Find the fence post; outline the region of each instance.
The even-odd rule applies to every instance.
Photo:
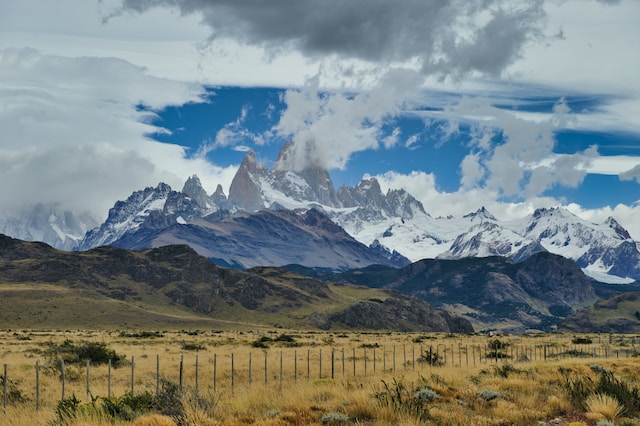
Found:
[[[294,383],[297,383],[297,374],[298,376],[297,367],[297,350],[294,350]]]
[[[406,348],[406,347],[405,343],[404,345],[403,343],[403,362],[404,368],[406,371],[407,367]]]
[[[376,372],[376,348],[374,345],[373,350],[373,367],[374,375]]]
[[[111,373],[112,361],[113,360],[109,359],[108,364],[108,373],[107,382],[108,380],[107,387],[108,387],[107,392],[108,396],[106,397],[110,398],[111,396]]]
[[[335,377],[335,352],[333,348],[332,347],[331,356],[331,379],[334,379]]]
[[[87,360],[86,365],[86,399],[89,400],[90,390],[90,362],[91,361]]]
[[[213,389],[215,393],[217,389],[217,354],[214,353],[213,364]]]
[[[184,357],[185,356],[181,355],[179,367],[179,389],[181,393],[183,390],[183,367]]]
[[[366,379],[367,373],[367,360],[366,351],[366,347],[363,347],[363,351],[364,365],[364,376]]]
[[[156,396],[159,395],[159,391],[160,373],[160,366],[159,368],[160,363],[159,354],[157,354],[156,357]]]
[[[36,361],[35,367],[36,371],[36,390],[35,394],[36,402],[35,400],[36,407],[36,411],[40,410],[39,409],[39,393],[40,389],[39,376],[39,361]]]
[[[268,382],[267,363],[267,351],[265,348],[264,353],[264,382],[265,386],[266,386]]]
[[[249,355],[248,370],[248,378],[249,386],[251,386],[252,382],[252,354],[250,351]]]
[[[431,367],[433,367],[433,356],[432,345],[430,345],[429,348],[429,362]]]
[[[310,378],[310,351],[308,348],[307,353],[307,379],[309,382]]]
[[[322,348],[320,348],[319,351],[319,378],[322,379]]]
[[[234,358],[234,354],[232,351],[231,356],[231,383],[232,393],[234,392],[235,384],[235,377]]]
[[[199,363],[198,354],[196,354],[195,359],[195,392],[197,396],[198,394],[199,388],[199,384],[198,371]]]
[[[415,345],[412,345],[412,369],[415,370]]]
[[[132,356],[131,365],[131,395],[134,395],[134,385],[135,367],[135,363],[134,356]]]
[[[3,409],[6,413],[6,408],[8,400],[7,386],[8,380],[7,374],[8,369],[8,365],[4,364],[3,388]]]
[[[394,344],[393,349],[393,372],[395,372],[396,368],[396,348]]]
[[[383,372],[386,372],[386,349],[383,345]]]
[[[342,366],[342,375],[344,378],[345,374],[345,357],[344,346],[341,350]]]
[[[61,399],[64,400],[65,398],[65,369],[64,360],[61,360],[61,378],[62,384],[61,395]]]
[[[280,389],[282,389],[283,375],[283,352],[281,349],[280,354],[280,366],[279,379],[279,383]]]
[[[352,356],[353,360],[353,374],[355,378],[356,376],[356,352],[355,348],[356,347],[352,348],[352,352],[353,352]]]

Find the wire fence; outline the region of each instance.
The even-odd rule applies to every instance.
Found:
[[[234,391],[243,386],[272,385],[282,387],[286,381],[296,382],[321,380],[366,379],[385,374],[393,374],[401,371],[445,368],[464,368],[503,363],[540,362],[569,358],[616,359],[638,356],[634,343],[624,348],[613,348],[608,344],[562,345],[542,343],[538,344],[512,344],[496,339],[482,345],[466,344],[394,345],[386,348],[377,344],[343,348],[328,347],[314,348],[271,348],[253,351],[227,351],[181,354],[177,363],[175,357],[145,357],[141,360],[131,357],[126,360],[125,365],[117,368],[110,361],[106,365],[93,365],[88,360],[83,366],[71,365],[59,360],[56,365],[36,363],[32,366],[3,364],[2,388],[4,409],[15,399],[16,385],[12,370],[20,370],[21,386],[25,380],[25,369],[34,370],[26,375],[33,378],[26,400],[34,403],[36,410],[42,406],[43,371],[48,378],[46,388],[59,385],[59,399],[64,399],[72,395],[85,393],[87,400],[101,392],[110,398],[118,391],[124,393],[159,392],[164,380],[175,383],[181,391],[186,388],[197,393],[205,390],[209,392]]]

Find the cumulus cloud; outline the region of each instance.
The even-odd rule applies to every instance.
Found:
[[[241,1],[226,0],[123,0],[121,9],[112,14],[117,15],[126,11],[140,13],[159,6],[178,8],[183,15],[198,14],[211,30],[211,40],[228,39],[263,48],[272,55],[294,50],[310,58],[321,58],[333,55],[341,59],[355,59],[374,63],[393,64],[412,62],[425,72],[446,76],[463,76],[471,72],[498,75],[520,55],[521,50],[526,43],[542,36],[546,17],[542,0],[486,0],[482,2],[470,2],[466,0],[433,1],[413,0],[354,0],[350,1],[332,0],[275,0],[267,4],[258,0]]]
[[[571,114],[564,100],[560,99],[553,109],[553,113],[544,120],[530,120],[518,116],[512,112],[493,106],[487,98],[465,98],[452,108],[453,113],[467,118],[471,124],[469,147],[471,151],[461,164],[461,187],[466,188],[485,186],[503,197],[521,197],[536,196],[556,185],[575,187],[581,183],[585,177],[591,161],[598,156],[597,147],[591,147],[584,151],[569,155],[557,155],[554,151],[556,142],[554,134],[571,120]]]
[[[637,165],[630,169],[622,173],[621,172],[619,176],[621,180],[631,180],[635,179],[639,184],[640,182],[640,164],[637,164]]]
[[[386,132],[384,127],[388,120],[401,112],[410,94],[419,89],[424,79],[419,72],[405,69],[391,69],[370,91],[355,93],[344,91],[321,91],[318,85],[318,77],[312,79],[300,90],[289,90],[282,96],[286,107],[273,131],[282,138],[294,140],[295,144],[289,163],[279,165],[291,170],[300,170],[308,166],[320,167],[326,169],[343,169],[354,152],[383,147],[389,148],[398,144],[399,134],[396,129]]]
[[[89,211],[102,218],[116,200],[127,197],[132,191],[163,181],[179,189],[187,177],[196,172],[212,191],[216,183],[230,182],[232,170],[214,167],[202,159],[188,159],[184,147],[152,141],[147,135],[167,131],[151,123],[156,111],[167,106],[201,101],[203,89],[199,86],[160,79],[147,75],[144,69],[114,58],[67,58],[42,54],[30,49],[0,50],[0,78],[5,84],[0,87],[0,97],[3,101],[0,123],[2,129],[2,147],[0,151],[0,183],[2,190],[1,207],[18,206],[36,202],[51,203],[76,211]]]

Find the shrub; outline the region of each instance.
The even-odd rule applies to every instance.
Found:
[[[7,401],[10,403],[18,403],[18,404],[27,402],[28,398],[24,394],[21,389],[18,388],[18,383],[10,379],[6,382],[7,392]],[[2,392],[1,389],[4,389],[5,383],[5,379],[4,375],[0,375],[0,393]]]
[[[372,395],[377,401],[379,405],[390,408],[395,412],[399,414],[412,416],[420,420],[426,420],[429,416],[429,412],[425,402],[429,402],[436,398],[438,394],[428,389],[417,389],[411,394],[402,381],[399,381],[394,378],[392,384],[382,381],[384,389]]]
[[[181,346],[182,350],[193,351],[205,350],[205,346],[201,344],[197,343],[192,343],[182,342]]]
[[[80,364],[88,361],[95,365],[105,364],[111,361],[113,366],[116,367],[123,365],[126,360],[126,356],[117,354],[115,350],[109,348],[105,342],[85,342],[78,345],[69,340],[65,340],[61,345],[50,344],[49,348],[45,351],[45,355],[54,363],[58,366],[61,360],[68,364]]]
[[[321,423],[324,425],[338,425],[347,424],[350,420],[349,416],[342,413],[333,412],[325,414],[321,418]]]
[[[504,395],[498,392],[486,389],[485,389],[478,391],[478,396],[484,400],[486,401],[490,401],[498,398],[502,398],[503,396]]]
[[[602,414],[607,420],[614,420],[622,413],[624,409],[620,404],[617,399],[609,395],[601,393],[595,393],[586,398],[585,405],[588,411]]]
[[[592,344],[592,339],[588,337],[580,337],[574,336],[572,339],[572,344],[581,344],[585,345],[588,344]]]

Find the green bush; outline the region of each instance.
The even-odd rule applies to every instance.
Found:
[[[574,407],[583,409],[585,401],[589,395],[596,393],[606,394],[618,400],[623,405],[625,414],[629,416],[635,416],[640,414],[640,389],[632,386],[623,380],[616,377],[612,371],[602,368],[591,368],[598,375],[596,380],[584,374],[574,374],[564,369],[560,371],[564,378],[564,389]]]
[[[74,344],[71,340],[66,340],[61,344],[50,344],[45,354],[51,362],[58,366],[60,361],[64,361],[67,364],[82,364],[88,361],[95,365],[106,364],[110,361],[114,367],[122,366],[126,360],[126,356],[117,354],[116,351],[108,347],[106,343],[102,342],[86,342],[79,344]]]
[[[10,379],[6,382],[7,392],[7,399],[8,403],[15,403],[19,404],[27,402],[28,398],[24,394],[21,389],[18,388],[18,383]],[[0,393],[2,392],[1,389],[4,389],[5,383],[5,379],[4,375],[0,375]]]

